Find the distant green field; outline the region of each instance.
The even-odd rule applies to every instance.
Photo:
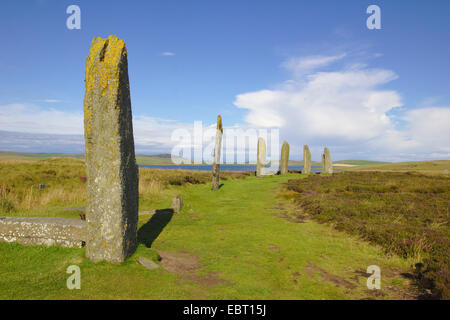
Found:
[[[84,159],[84,154],[70,153],[24,153],[14,152],[0,151],[0,160],[37,160],[53,158],[67,158]],[[169,165],[173,164],[170,157],[167,155],[157,155],[153,156],[141,155],[137,155],[136,158],[138,165]]]
[[[76,153],[24,153],[14,152],[0,151],[0,160],[36,160],[52,158],[67,158],[84,159],[84,154]],[[160,155],[136,155],[136,160],[138,165],[174,165],[169,154],[162,154]],[[383,162],[372,161],[362,160],[341,160],[333,162],[337,164],[364,165],[370,165],[383,164]],[[294,160],[290,160],[289,163],[290,166],[299,166],[303,165],[303,161]],[[313,161],[312,164],[314,166],[320,166],[322,162],[318,161]]]
[[[450,161],[442,160],[433,161],[411,162],[394,163],[366,160],[339,160],[332,163],[336,165],[351,165],[351,167],[345,167],[337,166],[336,171],[359,170],[382,171],[416,171],[426,173],[444,173],[444,174],[450,170]],[[84,154],[76,153],[27,153],[0,151],[0,161],[5,160],[39,160],[53,158],[67,158],[84,159]],[[136,155],[136,160],[138,165],[173,165],[170,154],[161,154],[159,155]],[[289,160],[289,166],[302,166],[304,161],[293,160]],[[312,166],[320,166],[322,162],[318,161],[312,161]]]
[[[67,153],[22,153],[16,152],[0,151],[0,160],[38,160],[57,157],[58,158],[70,158],[83,159],[84,155],[83,154]]]
[[[387,164],[390,162],[385,162],[366,160],[340,160],[338,161],[334,161],[334,163],[343,164],[347,164],[360,166],[373,165]]]
[[[168,157],[152,156],[138,155],[137,154],[136,159],[138,165],[173,165],[172,159]]]
[[[370,165],[357,167],[345,168],[345,170],[360,171],[387,171],[406,172],[411,171],[432,174],[448,174],[450,171],[450,160],[438,160],[436,161],[425,161],[409,162],[393,163],[389,163],[374,165]]]

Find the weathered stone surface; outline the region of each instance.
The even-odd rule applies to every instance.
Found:
[[[181,196],[179,195],[177,195],[173,198],[172,203],[172,209],[173,209],[175,213],[179,213],[181,210],[183,206],[183,202]]]
[[[260,177],[264,175],[265,174],[266,156],[266,144],[263,138],[259,138],[258,140],[257,151],[257,167],[256,176]]]
[[[217,126],[215,144],[214,153],[214,157],[212,169],[212,190],[218,190],[219,188],[220,182],[219,178],[220,174],[220,159],[222,140],[223,132],[222,119],[220,115],[219,115],[217,119]]]
[[[288,169],[289,153],[289,144],[285,141],[284,140],[281,150],[280,171],[280,174],[283,175],[288,173]]]
[[[311,172],[311,154],[308,145],[304,145],[303,150],[303,158],[304,162],[302,172],[304,174],[310,174]]]
[[[324,152],[322,156],[322,172],[327,173],[333,173],[332,160],[331,162],[330,152],[328,148],[326,146],[324,149]]]
[[[16,242],[25,245],[57,245],[67,247],[82,247],[86,239],[86,223],[80,220],[61,218],[56,218],[18,217],[0,217],[0,242]]]
[[[139,259],[137,261],[139,264],[145,267],[150,270],[151,270],[159,268],[159,265],[154,262],[153,261],[148,259],[144,257],[139,257]]]
[[[94,261],[104,260],[115,263],[121,263],[136,250],[137,242],[138,200],[138,170],[135,158],[127,59],[127,50],[124,42],[115,36],[111,36],[106,39],[95,37],[92,42],[90,52],[86,62],[84,113],[85,148],[87,172],[87,208],[86,212],[87,226],[87,233],[86,256]]]

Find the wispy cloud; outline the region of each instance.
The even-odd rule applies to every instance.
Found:
[[[53,99],[45,99],[41,100],[42,102],[51,103],[59,103],[64,102],[63,100]]]
[[[162,52],[161,55],[164,56],[173,56],[177,55],[173,52],[165,51],[167,52]]]
[[[289,59],[282,63],[282,66],[290,71],[293,71],[297,77],[307,74],[317,69],[325,67],[333,63],[346,57],[346,53],[342,53],[342,54],[330,56],[316,55],[312,56],[300,57],[294,57]]]

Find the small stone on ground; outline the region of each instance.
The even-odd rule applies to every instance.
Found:
[[[151,270],[159,268],[159,265],[152,261],[144,257],[139,257],[139,258],[137,262],[148,269]]]

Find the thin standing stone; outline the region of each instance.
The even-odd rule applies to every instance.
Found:
[[[325,156],[326,155],[322,154],[321,163],[322,171],[323,173],[326,172],[325,169]]]
[[[259,138],[258,140],[257,151],[257,167],[256,176],[260,177],[264,175],[264,170],[266,163],[266,146],[265,142],[263,138]]]
[[[311,154],[308,145],[304,145],[303,150],[303,168],[302,173],[306,174],[310,174],[311,172]]]
[[[330,152],[328,148],[326,146],[324,149],[324,152],[322,156],[322,172],[331,174],[333,173],[332,160],[331,162]]]
[[[111,36],[106,39],[95,37],[92,42],[89,55],[86,60],[85,79],[86,92],[84,102],[84,122],[85,148],[87,172],[87,206],[86,210],[87,232],[86,256],[93,261],[104,260],[115,263],[121,263],[134,252],[137,246],[138,192],[138,170],[135,157],[126,46],[124,42],[115,36]]]
[[[214,154],[214,158],[212,170],[212,190],[218,190],[220,181],[219,182],[220,176],[220,157],[222,141],[223,132],[222,119],[220,115],[218,115],[217,122],[216,138],[215,143]]]
[[[280,170],[280,174],[283,175],[287,174],[288,172],[289,151],[289,144],[285,141],[284,141],[281,149],[281,153]]]

